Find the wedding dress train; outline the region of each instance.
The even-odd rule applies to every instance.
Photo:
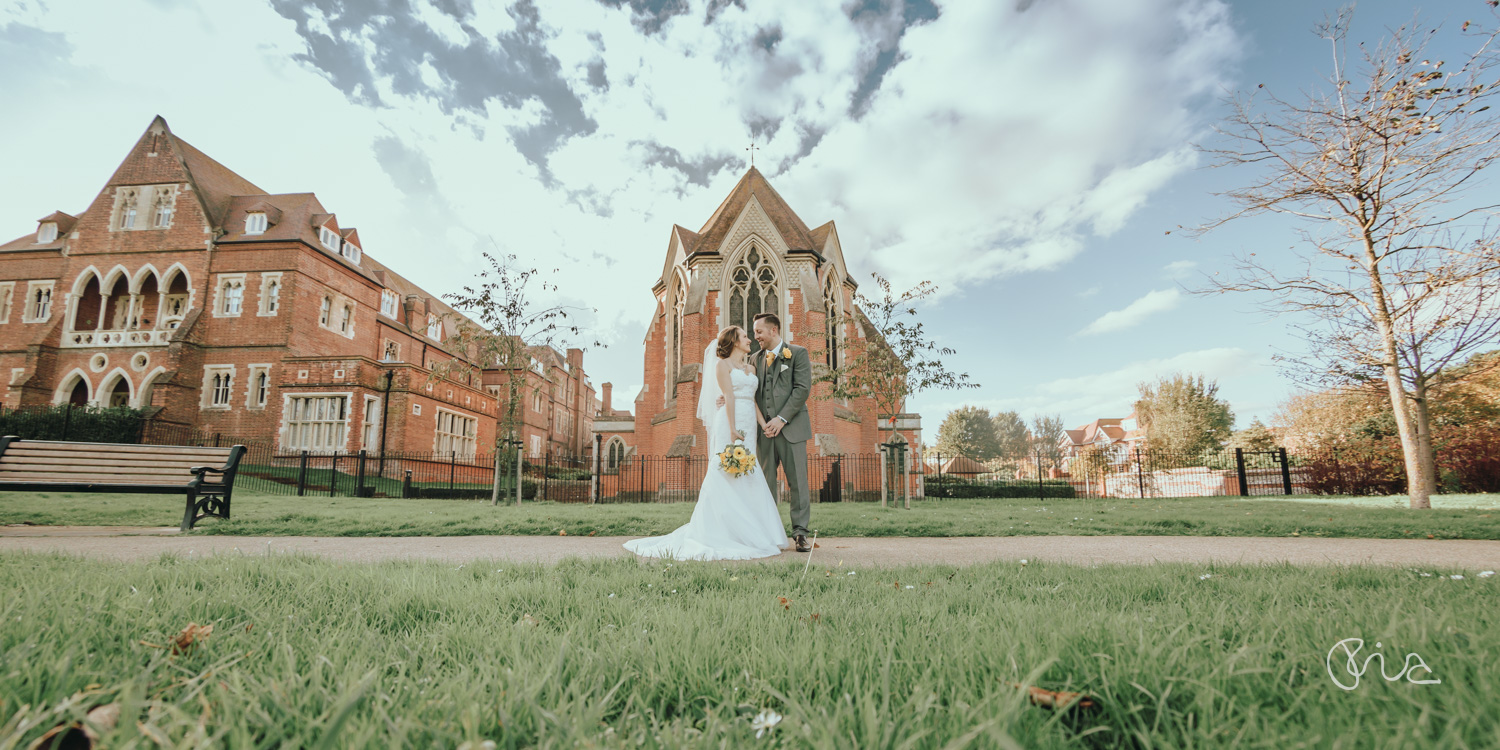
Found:
[[[689,523],[666,535],[632,540],[623,545],[640,556],[692,560],[742,560],[772,556],[789,547],[788,538],[774,499],[758,466],[755,473],[732,477],[719,467],[716,454],[731,442],[725,408],[717,408],[708,425],[709,466]],[[725,403],[735,408],[735,427],[747,435],[746,445],[753,451],[757,429],[753,400],[758,380],[755,374],[732,368],[730,376],[733,398]],[[704,376],[712,377],[710,370]]]

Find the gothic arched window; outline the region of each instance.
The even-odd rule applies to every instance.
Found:
[[[682,331],[685,308],[685,292],[680,278],[675,278],[673,283],[674,288],[671,315],[671,339],[670,364],[668,370],[670,392],[675,398],[677,391],[677,383],[682,365],[683,332]]]
[[[606,472],[617,472],[623,462],[625,450],[624,443],[617,438],[611,440],[607,448]]]
[[[171,188],[167,187],[157,188],[154,206],[153,228],[165,228],[170,226],[174,210],[174,196]]]
[[[730,274],[729,309],[729,325],[740,325],[747,332],[751,332],[755,316],[763,312],[779,314],[778,279],[774,268],[758,246],[753,246]]]
[[[825,284],[825,307],[826,363],[830,369],[836,370],[840,365],[841,359],[840,335],[842,311],[842,290],[836,274],[830,271]]]

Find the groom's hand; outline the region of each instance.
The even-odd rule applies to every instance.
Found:
[[[775,438],[781,431],[784,423],[779,420],[779,419],[774,419],[767,423],[765,432],[768,438]]]

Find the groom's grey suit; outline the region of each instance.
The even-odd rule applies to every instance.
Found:
[[[756,397],[762,413],[768,421],[780,416],[785,422],[780,433],[772,439],[758,432],[757,447],[761,468],[773,496],[778,496],[777,468],[779,464],[786,477],[790,495],[792,535],[807,535],[810,521],[810,501],[808,483],[806,442],[812,437],[810,419],[805,407],[811,388],[811,369],[807,349],[783,341],[774,353],[774,360],[768,363],[765,350],[754,354],[759,383]]]

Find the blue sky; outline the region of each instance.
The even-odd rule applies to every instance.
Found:
[[[1286,97],[1317,86],[1330,68],[1329,47],[1310,30],[1336,4],[1287,0],[1030,0],[954,3],[890,0],[832,3],[713,0],[589,0],[209,3],[205,0],[14,0],[0,6],[0,73],[10,116],[0,119],[0,236],[19,237],[51,210],[81,211],[155,114],[164,115],[177,134],[271,192],[314,191],[345,226],[358,226],[366,250],[435,293],[454,290],[471,275],[479,252],[497,247],[558,273],[562,302],[599,308],[588,322],[609,347],[588,352],[586,364],[594,383],[615,382],[617,405],[627,406],[641,385],[641,348],[671,224],[697,229],[745,170],[744,147],[753,136],[763,145],[756,163],[810,226],[835,219],[855,279],[880,271],[902,286],[933,279],[942,293],[921,311],[931,333],[960,352],[949,363],[982,385],[978,390],[922,393],[911,404],[934,433],[945,412],[961,404],[1061,414],[1069,425],[1128,413],[1137,382],[1180,369],[1214,376],[1243,424],[1269,413],[1295,386],[1271,362],[1273,352],[1300,348],[1288,320],[1258,314],[1254,300],[1188,294],[1236,252],[1282,252],[1296,240],[1284,223],[1258,219],[1193,240],[1180,231],[1230,209],[1215,195],[1248,175],[1203,167],[1191,144],[1209,139],[1225,94],[1262,85]],[[1351,37],[1369,41],[1418,13],[1447,25],[1433,50],[1456,61],[1465,47],[1458,25],[1493,18],[1481,0],[1435,3],[1363,2]]]

